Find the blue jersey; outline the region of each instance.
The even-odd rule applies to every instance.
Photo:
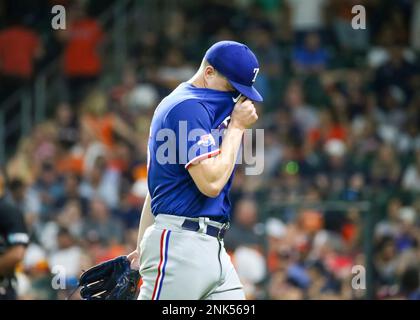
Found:
[[[163,214],[190,217],[208,217],[213,220],[224,222],[229,220],[231,206],[228,195],[231,186],[233,174],[223,189],[217,197],[213,198],[208,197],[199,191],[189,173],[187,168],[202,160],[220,154],[220,146],[223,136],[223,131],[226,127],[234,106],[234,93],[196,87],[188,83],[182,83],[169,95],[162,100],[155,111],[151,124],[148,148],[148,186],[151,198],[151,210],[154,215]]]

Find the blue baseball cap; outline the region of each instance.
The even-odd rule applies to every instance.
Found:
[[[251,100],[259,102],[264,100],[261,95],[253,86],[259,71],[259,64],[255,55],[246,45],[233,41],[220,41],[211,46],[207,51],[204,57],[205,60],[219,72],[228,79],[229,83],[238,91],[243,95]]]

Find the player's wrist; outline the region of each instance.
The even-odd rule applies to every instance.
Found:
[[[236,129],[242,131],[244,131],[246,128],[246,126],[237,121],[236,121],[232,119],[232,120],[229,125],[229,128]]]

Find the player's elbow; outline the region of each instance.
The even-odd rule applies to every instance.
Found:
[[[208,183],[207,185],[200,188],[199,188],[201,192],[202,193],[208,197],[212,198],[216,198],[220,193],[222,191],[223,187],[221,187],[216,183]]]
[[[201,193],[208,197],[214,198],[218,196],[222,190],[224,186],[223,180],[215,173],[209,167],[205,167],[203,162],[188,169],[194,182],[197,187]]]

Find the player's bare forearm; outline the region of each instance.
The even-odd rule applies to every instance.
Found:
[[[151,198],[149,193],[147,193],[144,203],[142,211],[141,216],[139,227],[138,238],[137,247],[139,250],[139,246],[145,232],[148,227],[153,224],[154,220],[154,217],[151,211]]]
[[[134,269],[139,269],[139,265],[140,247],[140,243],[142,240],[145,232],[148,227],[152,225],[154,221],[154,217],[151,211],[151,200],[150,195],[151,194],[147,193],[143,206],[139,226],[137,244],[137,248],[132,252],[128,256],[128,258],[131,262],[131,267]]]
[[[214,197],[218,195],[225,185],[231,175],[234,168],[241,143],[244,129],[236,126],[231,122],[227,130],[220,149],[221,151],[218,156],[201,161],[200,163],[190,168],[189,171],[200,191],[204,194],[210,197]]]

